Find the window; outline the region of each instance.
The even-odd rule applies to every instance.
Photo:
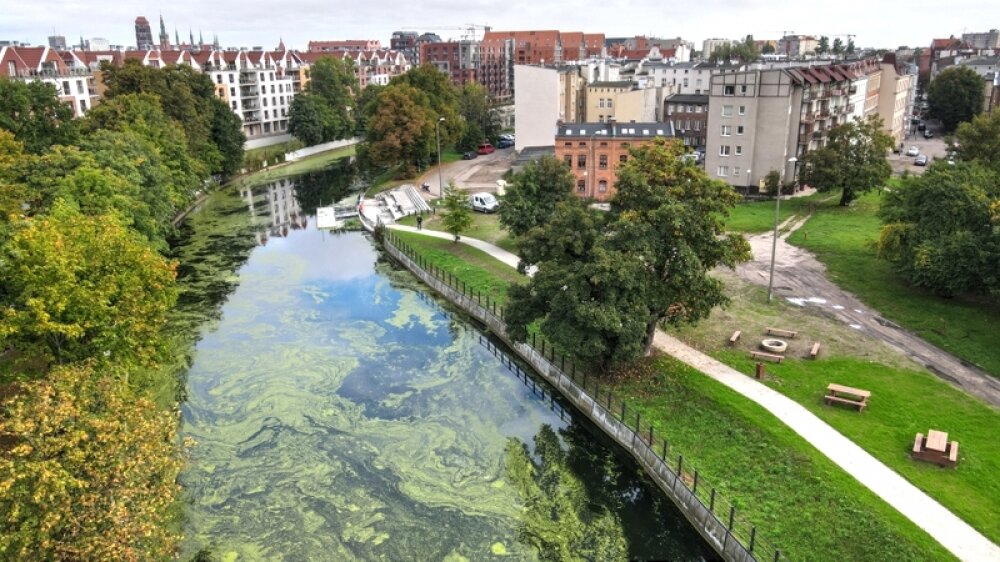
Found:
[[[268,100],[265,96],[263,99],[262,97],[263,106],[265,106],[265,108],[268,104]]]
[[[745,115],[746,113],[746,106],[742,105],[738,107],[738,114],[741,115]]]
[[[673,104],[669,104],[668,107],[668,115],[670,115],[674,113],[675,111],[675,105]]]
[[[606,155],[599,155],[599,169],[607,169],[608,165],[608,156]]]
[[[587,145],[587,143],[582,141],[580,142],[579,143],[579,147],[586,147]]]
[[[81,114],[86,112],[87,110],[87,102],[88,101],[80,99],[79,102],[80,110]]]
[[[693,122],[694,126],[694,130],[696,131],[700,131],[701,125],[701,121],[697,120],[696,120]]]
[[[265,80],[265,73],[260,73],[259,76],[261,81]]]
[[[746,94],[747,92],[747,86],[745,85],[741,85],[740,88],[740,93],[742,94]]]
[[[700,106],[695,106],[695,113],[700,113],[702,112],[703,106],[698,105]]]
[[[71,90],[69,81],[63,81],[62,84],[64,95],[71,95]]]
[[[234,97],[236,96],[235,89],[235,87],[231,87],[230,90],[230,95]]]
[[[237,103],[235,100],[231,102],[232,109],[235,110],[237,109]]]
[[[580,154],[582,155],[578,155],[577,161],[578,165],[578,168],[586,168],[587,162],[587,156],[584,154]]]
[[[285,97],[283,96],[279,96],[280,103],[283,104],[285,103]]]
[[[600,97],[598,107],[600,108],[604,108],[605,106],[605,99]]]
[[[586,187],[585,180],[582,180],[582,179],[577,181],[577,191],[581,193],[585,192],[586,191]]]
[[[731,153],[731,146],[729,145],[720,145],[720,149],[719,154],[721,156],[729,156]]]
[[[688,105],[687,108],[687,113],[693,113],[693,107],[692,105]]]
[[[684,77],[682,86],[685,88],[687,88],[689,84],[688,83],[688,79]]]
[[[272,105],[277,105],[277,101],[275,97],[273,97],[271,98],[272,102]]]
[[[721,136],[731,136],[732,128],[730,125],[722,125],[721,128]]]
[[[724,86],[724,96],[734,96],[735,94],[735,86]]]
[[[740,173],[741,170],[739,166],[735,166],[737,167],[733,167],[733,176],[735,177],[739,177]]]
[[[603,123],[604,121],[604,115],[599,115],[598,117],[598,121],[599,123]]]
[[[733,114],[733,106],[731,105],[724,105],[722,108],[722,116],[725,117],[731,117]]]
[[[609,144],[605,141],[601,141],[599,145],[601,147],[607,147],[608,145]]]
[[[229,80],[229,83],[234,83],[234,74],[230,73],[228,76]]]
[[[275,92],[275,85],[272,84],[270,87],[270,93],[274,94]]]
[[[567,167],[572,167],[572,155],[565,155],[564,158],[564,162],[566,163]]]
[[[598,191],[602,193],[607,192],[607,190],[608,184],[606,180],[600,180],[598,186]]]
[[[276,79],[275,78],[274,72],[271,72],[270,75],[270,79],[272,80]]]
[[[719,166],[717,169],[717,176],[721,177],[725,177],[728,176],[729,172],[729,167],[727,166]]]
[[[740,125],[737,126],[737,132],[736,130],[737,135],[743,135],[744,133],[744,126]]]
[[[269,118],[269,112],[270,111],[266,110],[264,112],[264,118],[267,119]]]
[[[686,130],[690,129],[690,125],[691,121],[689,120],[685,120],[684,123],[684,130]]]
[[[222,76],[221,74],[216,76],[217,80],[217,84],[222,84],[223,81]]]
[[[623,154],[619,156],[619,162],[620,164],[624,164],[627,162],[628,158],[628,156]]]
[[[566,147],[572,147],[572,142],[567,141],[567,142],[564,143],[565,148]]]
[[[735,153],[737,156],[742,155],[742,147],[741,145],[737,145],[735,148]]]
[[[613,102],[612,98],[608,98],[607,101],[607,106],[609,109],[613,107]]]
[[[284,85],[280,84],[278,86],[278,91],[279,93],[283,93],[283,86]]]

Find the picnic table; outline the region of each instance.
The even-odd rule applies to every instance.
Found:
[[[871,397],[871,392],[866,390],[830,383],[827,388],[827,395],[823,398],[827,404],[838,403],[847,405],[858,408],[860,412],[867,406],[867,400]]]
[[[958,446],[958,441],[948,441],[948,433],[936,430],[929,430],[926,437],[919,432],[916,436],[911,456],[916,459],[937,464],[943,467],[953,467],[957,464]]]

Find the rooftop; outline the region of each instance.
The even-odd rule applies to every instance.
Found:
[[[632,123],[610,123],[582,123],[564,124],[558,127],[556,137],[564,139],[570,137],[585,138],[596,137],[627,138],[643,138],[670,137],[675,136],[672,123],[656,122]]]

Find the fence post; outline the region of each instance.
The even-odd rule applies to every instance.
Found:
[[[661,458],[664,462],[665,463],[666,461],[668,449],[668,442],[664,439],[662,447],[662,451]]]
[[[683,484],[682,472],[682,468],[683,456],[679,455],[678,459],[677,470],[677,474]]]
[[[735,512],[735,506],[731,506],[729,518],[728,530],[731,531],[733,527],[734,518]]]
[[[716,492],[715,487],[711,488],[710,500],[710,504],[709,506],[710,512],[714,513],[714,509],[715,497]]]
[[[697,486],[698,484],[699,474],[697,470],[695,470],[694,477],[693,488],[693,492],[696,496],[697,492]]]
[[[752,554],[754,549],[755,543],[755,535],[756,529],[757,528],[753,527],[751,529],[751,533],[749,549],[749,553]]]
[[[640,419],[640,414],[638,411],[636,414],[636,433],[640,433],[639,432],[641,428]]]
[[[653,426],[651,422],[650,424],[649,443],[649,447],[652,451],[654,441],[653,430]]]
[[[626,404],[624,400],[622,403],[621,414],[620,418],[624,421],[626,417]]]
[[[532,333],[532,344],[531,344],[534,349],[536,342],[536,337],[535,333]]]
[[[774,557],[773,562],[778,562],[781,554],[780,550],[776,550],[775,552],[775,556]]]
[[[543,338],[541,345],[541,354],[544,359],[545,353],[545,341]]]

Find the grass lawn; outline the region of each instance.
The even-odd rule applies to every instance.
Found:
[[[466,287],[502,304],[505,300],[507,288],[511,284],[524,282],[526,278],[514,269],[483,252],[467,245],[414,233],[394,231],[393,235],[401,239],[425,258],[427,262],[439,269],[450,274],[460,281],[465,283]]]
[[[726,226],[728,231],[752,234],[762,233],[774,229],[775,205],[774,200],[739,203],[732,211],[726,221]],[[783,199],[779,206],[780,223],[794,214],[806,213],[812,208],[820,205],[822,201],[828,198],[830,194],[821,194],[817,193],[806,197],[799,197],[788,199]]]
[[[733,274],[721,274],[731,300],[728,308],[715,311],[706,323],[676,331],[680,339],[742,372],[753,373],[754,363],[747,352],[756,349],[767,326],[794,328],[800,333],[790,343],[785,362],[767,365],[766,384],[798,402],[993,540],[1000,541],[1000,478],[1000,447],[996,446],[1000,425],[1000,411],[955,389],[893,349],[838,322],[780,300],[767,306],[765,289],[738,280]],[[908,458],[916,432],[925,433],[932,428],[948,432],[951,439],[960,441],[960,458],[958,468],[946,470]],[[862,412],[826,406],[822,400],[826,385],[833,382],[872,391],[871,405]],[[805,359],[814,340],[823,342],[819,360]],[[744,331],[736,347],[727,347],[728,339],[734,330]]]
[[[969,362],[980,366],[996,376],[1000,376],[1000,349],[996,329],[1000,324],[1000,306],[983,301],[957,298],[945,299],[910,287],[893,273],[889,264],[875,257],[874,244],[878,237],[881,224],[876,214],[881,198],[874,192],[859,198],[856,204],[846,208],[826,204],[798,231],[788,238],[790,243],[811,250],[826,266],[831,280],[854,294],[888,318],[930,342]]]
[[[248,150],[245,151],[246,158],[251,159],[259,157],[270,158],[279,154],[284,154],[304,147],[304,142],[295,139],[281,143]]]
[[[683,454],[688,465],[698,469],[701,477],[714,485],[724,499],[735,504],[743,517],[755,524],[766,539],[793,560],[949,560],[953,558],[931,538],[847,474],[758,405],[670,358],[658,358],[656,379],[626,380],[615,385],[617,397],[628,399],[629,409],[638,408],[645,422],[652,421],[658,434],[670,440],[673,452]],[[511,268],[467,246],[411,233],[394,233],[431,262],[477,290],[492,291],[499,299],[509,283],[523,281]],[[856,351],[863,346],[857,333],[842,326],[827,333],[830,348]],[[931,482],[944,471],[934,467],[915,466],[912,470]],[[954,480],[984,474],[968,462],[970,468],[944,475]],[[886,349],[876,349],[859,364],[876,358],[891,363],[894,355]],[[907,443],[895,444],[892,436],[880,438],[904,460]],[[766,308],[760,294],[747,296],[748,308]],[[958,417],[975,416],[977,403],[966,404]],[[730,331],[731,322],[710,322],[720,334]],[[719,335],[700,334],[706,341],[694,343],[703,348]],[[978,450],[981,436],[970,436],[969,444]],[[935,387],[917,389],[934,397]],[[909,363],[898,358],[898,372]],[[973,509],[990,504],[986,498]],[[965,432],[942,425],[942,430]],[[920,426],[938,422],[929,418]],[[853,379],[845,379],[844,384],[858,383]],[[834,417],[842,412],[823,412]],[[806,365],[824,365],[825,360]],[[876,390],[875,401],[884,391]],[[918,383],[937,383],[932,379]]]
[[[861,485],[762,408],[720,384],[673,359],[664,357],[655,360],[655,376],[616,384],[616,393],[628,401],[630,411],[638,408],[639,414],[670,442],[674,454],[683,453],[685,462],[709,483],[746,518],[754,523],[765,539],[791,560],[844,561],[950,560],[954,558],[925,533]]]
[[[239,184],[256,185],[272,181],[277,179],[319,170],[327,167],[341,158],[355,155],[355,145],[327,151],[307,157],[295,162],[284,163],[250,174],[236,178],[232,181]]]
[[[516,242],[500,224],[498,213],[489,214],[473,212],[471,216],[473,220],[472,226],[461,235],[489,242],[511,252],[516,252]],[[441,215],[424,215],[423,227],[429,230],[444,231]],[[416,226],[416,217],[408,216],[399,221],[403,225]]]

